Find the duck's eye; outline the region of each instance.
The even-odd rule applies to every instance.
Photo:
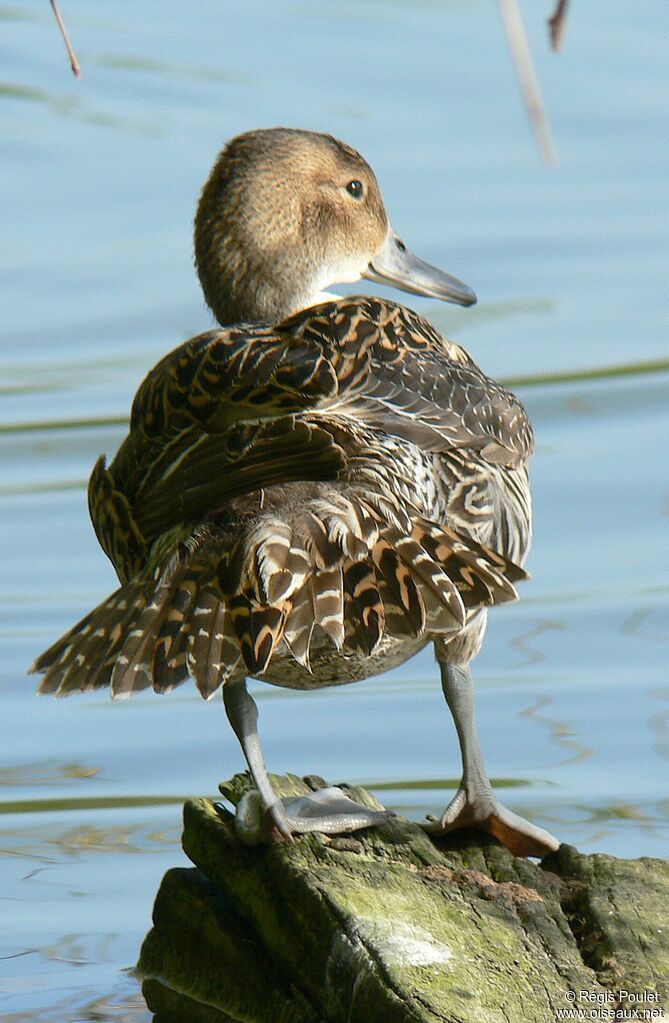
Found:
[[[361,198],[363,194],[363,185],[358,179],[350,181],[346,186],[346,189],[350,195],[357,199]]]

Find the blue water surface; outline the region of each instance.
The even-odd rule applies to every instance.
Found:
[[[329,131],[360,149],[377,171],[392,221],[412,249],[468,282],[480,296],[476,308],[460,310],[419,299],[409,302],[470,350],[489,373],[515,382],[538,434],[533,469],[535,542],[521,602],[493,612],[485,648],[476,663],[479,729],[488,769],[506,803],[582,849],[630,857],[667,854],[669,583],[669,354],[667,350],[668,107],[665,54],[667,7],[663,0],[573,2],[562,54],[549,52],[545,22],[553,3],[524,3],[524,12],[561,160],[556,171],[538,161],[494,4],[483,0],[245,1],[185,3],[61,0],[84,76],[74,81],[46,0],[0,5],[0,308],[0,597],[2,742],[0,746],[0,1013],[12,1022],[149,1019],[134,979],[121,971],[134,964],[160,879],[168,867],[185,862],[179,847],[180,803],[189,795],[216,794],[217,782],[242,768],[242,756],[217,700],[205,705],[191,687],[113,705],[102,693],[63,701],[36,698],[25,669],[33,657],[116,586],[114,572],[96,543],[87,515],[85,485],[93,461],[120,443],[132,396],[143,375],[165,351],[212,324],[193,273],[191,223],[197,196],[219,147],[240,130],[280,124]],[[388,806],[417,819],[443,808],[460,776],[457,742],[427,650],[401,669],[358,685],[303,695],[255,684],[266,757],[273,771],[311,772],[370,785]]]

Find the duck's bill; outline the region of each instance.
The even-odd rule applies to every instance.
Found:
[[[410,252],[393,230],[389,228],[384,246],[373,258],[363,276],[368,279],[376,282],[394,286],[410,293],[436,298],[465,306],[474,305],[477,300],[475,293],[467,286],[457,279],[425,262]]]

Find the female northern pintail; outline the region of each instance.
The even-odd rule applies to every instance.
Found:
[[[265,811],[266,836],[277,839],[305,831],[339,832],[367,826],[385,819],[330,788],[303,800],[277,801],[267,775],[256,730],[257,709],[246,688],[246,675],[285,687],[308,689],[359,680],[398,665],[432,642],[462,750],[463,782],[436,826],[444,830],[470,825],[486,828],[519,854],[540,855],[557,847],[554,837],[498,804],[484,768],[474,723],[472,680],[468,666],[482,644],[488,606],[515,598],[530,540],[530,498],[526,464],[532,448],[532,431],[519,400],[483,374],[469,355],[410,309],[375,297],[335,298],[321,289],[363,277],[466,306],[477,300],[469,287],[414,257],[390,227],[375,175],[359,153],[330,136],[284,128],[251,132],[233,139],[223,150],[202,193],[195,221],[196,264],[207,301],[223,328],[194,337],[163,359],[146,377],[134,401],[129,434],[109,467],[101,457],[90,478],[89,505],[97,537],[120,575],[121,587],[38,659],[33,669],[45,673],[40,690],[61,695],[110,685],[115,698],[149,687],[164,693],[191,677],[207,699],[222,687],[226,711],[242,747]]]

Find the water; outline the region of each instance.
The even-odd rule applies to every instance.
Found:
[[[222,712],[185,687],[164,700],[150,695],[114,706],[100,694],[62,702],[36,699],[24,671],[31,658],[115,586],[114,573],[94,541],[86,510],[84,483],[99,451],[113,453],[140,377],[166,350],[211,324],[192,270],[190,224],[198,192],[219,146],[242,129],[280,123],[330,131],[361,149],[376,168],[394,224],[414,250],[473,285],[481,304],[465,312],[419,300],[411,303],[471,350],[490,373],[518,382],[539,437],[533,472],[537,535],[521,603],[497,610],[476,668],[480,733],[489,771],[509,804],[582,849],[626,856],[667,855],[667,664],[669,633],[669,495],[666,448],[669,413],[666,296],[667,94],[660,41],[666,36],[666,5],[657,0],[628,5],[597,2],[572,4],[564,54],[548,52],[543,22],[551,3],[524,6],[563,165],[556,174],[538,165],[493,5],[476,0],[343,2],[165,4],[68,0],[64,10],[85,77],[73,80],[48,7],[42,0],[0,6],[0,138],[2,346],[0,350],[0,532],[2,665],[0,1011],[14,1021],[147,1020],[130,975],[162,872],[179,862],[180,802],[189,795],[215,794],[217,782],[241,767],[241,755]],[[374,785],[386,804],[415,818],[442,808],[459,772],[457,747],[429,652],[387,677],[336,690],[304,695],[256,686],[269,767]]]

